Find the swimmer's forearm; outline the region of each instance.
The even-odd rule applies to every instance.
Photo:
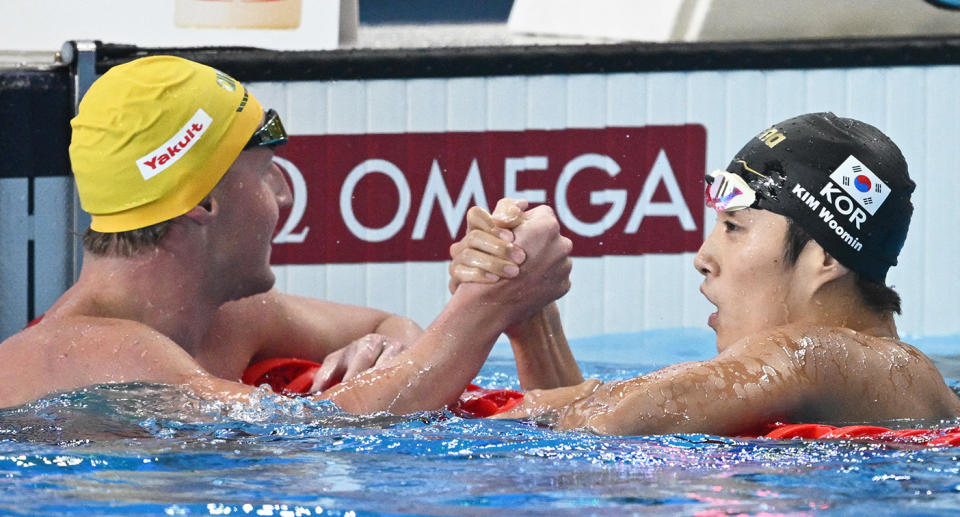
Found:
[[[572,406],[591,397],[602,384],[599,379],[589,379],[577,384],[558,388],[541,390],[532,390],[525,393],[523,401],[520,406],[509,411],[497,414],[492,418],[503,418],[510,419],[538,417],[542,415],[549,415],[549,420],[556,420],[558,416],[567,417],[566,411]],[[563,428],[570,428],[585,427],[584,425],[565,427],[560,426],[561,422],[557,422],[557,426]],[[569,420],[564,423],[571,424]]]
[[[525,390],[554,388],[582,383],[584,379],[566,340],[556,303],[551,303],[529,319],[511,326],[507,331],[513,350],[521,386]]]
[[[378,323],[373,332],[379,334],[395,339],[403,343],[408,344],[415,342],[424,332],[416,323],[407,318],[395,315],[389,315]]]
[[[497,304],[485,303],[471,292],[480,288],[479,284],[461,286],[442,312],[418,339],[409,348],[385,365],[365,372],[339,384],[323,393],[322,398],[329,399],[346,411],[359,414],[383,411],[399,414],[442,408],[455,401],[481,368],[500,332],[509,322],[509,312]]]

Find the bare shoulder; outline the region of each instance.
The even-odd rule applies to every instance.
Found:
[[[40,398],[45,394],[94,384],[141,381],[167,383],[181,383],[196,373],[199,367],[184,350],[165,336],[145,325],[129,320],[83,316],[46,317],[42,322],[15,335],[0,344],[0,363],[5,371],[0,386],[0,408]]]
[[[898,363],[910,360],[922,361],[927,358],[913,346],[893,338],[878,337],[868,334],[855,331],[848,328],[794,324],[777,327],[749,336],[735,343],[721,356],[754,357],[766,360],[787,360],[801,370],[810,373],[815,369],[840,365],[852,360],[871,363],[878,360],[886,361],[895,359]]]
[[[808,418],[829,421],[845,421],[866,422],[900,418],[944,418],[960,415],[960,402],[946,384],[942,376],[930,359],[915,347],[894,337],[881,337],[847,328],[793,325],[778,328],[770,332],[766,339],[778,345],[767,349],[769,353],[779,353],[792,362],[802,381],[818,392],[817,405],[807,408]],[[763,340],[760,335],[752,339]]]
[[[839,368],[851,372],[851,366],[861,366],[867,369],[878,366],[901,368],[921,367],[925,368],[933,366],[929,359],[915,347],[894,337],[881,337],[841,327],[790,325],[773,329],[765,336],[753,336],[750,341],[760,341],[765,338],[777,344],[782,351],[795,358],[800,366],[807,368]]]

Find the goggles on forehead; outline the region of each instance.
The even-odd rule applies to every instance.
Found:
[[[756,201],[756,193],[740,175],[723,170],[716,170],[706,175],[705,179],[707,184],[705,193],[706,205],[715,209],[718,213],[742,210],[751,207]]]
[[[243,149],[246,150],[260,146],[274,147],[285,144],[288,140],[288,136],[278,115],[275,110],[269,109],[266,113],[264,124],[252,135],[249,141]]]

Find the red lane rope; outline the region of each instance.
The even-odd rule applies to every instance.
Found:
[[[933,446],[960,446],[960,427],[924,429],[909,429],[895,430],[885,427],[866,425],[853,425],[840,427],[822,424],[775,424],[774,429],[756,436],[748,436],[775,439],[851,439],[879,442],[911,444]]]

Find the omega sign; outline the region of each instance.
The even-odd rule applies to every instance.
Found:
[[[466,210],[474,204],[489,208],[501,197],[521,197],[535,203],[547,203],[555,209],[565,234],[573,240],[575,256],[694,252],[702,241],[705,130],[701,124],[623,128],[472,132],[294,136],[275,159],[290,179],[295,201],[290,211],[282,216],[280,229],[274,240],[273,264],[303,264],[446,260],[450,243],[463,235]]]

